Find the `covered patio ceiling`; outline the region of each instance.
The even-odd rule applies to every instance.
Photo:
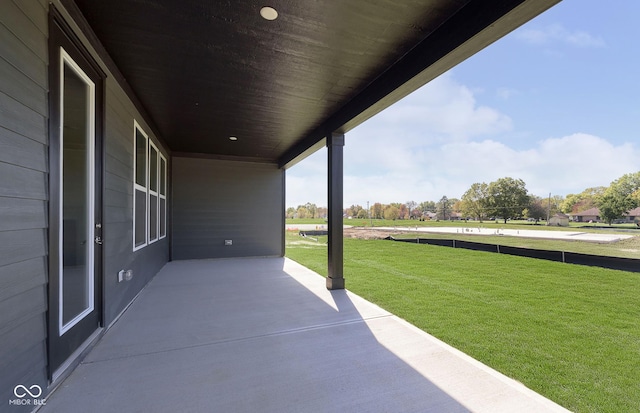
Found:
[[[96,44],[100,43],[114,62],[110,70],[127,83],[137,97],[139,108],[149,115],[157,132],[173,151],[277,163],[282,167],[290,166],[323,145],[325,136],[333,132],[346,132],[550,7],[560,0],[408,0],[404,1],[386,0],[313,1],[283,0],[260,1],[250,0],[219,1],[211,0],[62,0],[76,19],[83,15],[87,24],[83,29]],[[260,10],[267,4],[278,12],[277,19],[270,21],[261,17]]]

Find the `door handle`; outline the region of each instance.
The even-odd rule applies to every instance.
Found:
[[[101,237],[100,236],[96,236],[94,241],[95,241],[96,244],[101,245],[103,244],[103,241]]]

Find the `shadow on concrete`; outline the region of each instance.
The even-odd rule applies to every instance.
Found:
[[[68,379],[50,396],[41,412],[176,412],[380,412],[561,411],[559,407],[525,388],[520,388],[442,345],[436,340],[376,306],[346,291],[326,291],[323,278],[290,260],[282,258],[258,258],[188,261],[178,261],[167,264]]]

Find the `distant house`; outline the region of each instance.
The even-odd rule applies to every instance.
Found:
[[[640,219],[640,207],[631,210],[627,212],[624,217],[626,222],[633,223],[636,219]]]
[[[598,208],[592,208],[582,212],[572,215],[575,222],[591,222],[589,221],[597,222],[601,222],[600,212]],[[630,210],[619,219],[614,222],[616,223],[633,223],[636,219],[640,219],[640,207]]]
[[[599,208],[592,208],[572,215],[575,222],[598,222],[601,220]]]
[[[428,221],[429,220],[437,220],[438,218],[437,214],[435,212],[427,211],[428,212],[424,212],[422,216],[422,220]]]
[[[554,226],[561,226],[565,227],[569,226],[569,216],[561,213],[557,213],[549,219],[549,225]]]

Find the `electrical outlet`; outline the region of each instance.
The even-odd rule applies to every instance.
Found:
[[[129,269],[130,270],[120,270],[118,273],[118,282],[129,281],[133,278],[133,270]]]

